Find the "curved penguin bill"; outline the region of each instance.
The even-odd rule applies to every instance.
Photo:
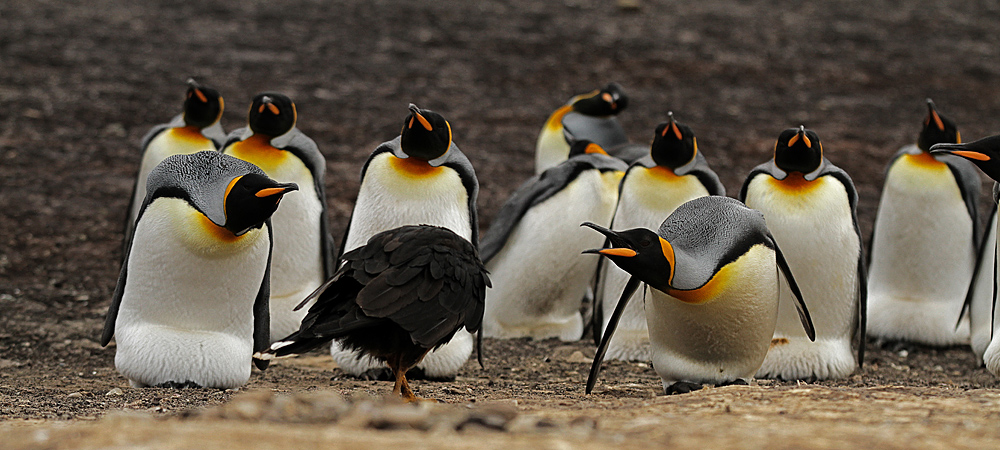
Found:
[[[452,135],[450,124],[442,115],[427,109],[422,109],[411,103],[408,107],[410,112],[405,119],[401,133],[400,146],[402,151],[408,156],[428,161],[439,158],[448,152],[452,143]]]
[[[641,282],[645,282],[648,286],[669,294],[674,290],[671,285],[675,269],[674,253],[671,244],[653,231],[642,228],[638,228],[617,232],[586,221],[581,225],[591,228],[605,235],[612,248],[608,248],[587,250],[583,252],[605,256],[631,275],[602,336],[601,342],[595,355],[586,388],[586,393],[591,393],[596,381],[611,339],[630,298]],[[804,329],[810,340],[815,342],[815,328],[800,290],[784,257],[773,238],[768,234],[776,256],[776,264],[786,279],[792,292],[796,299],[796,308]]]
[[[971,142],[967,143],[938,143],[930,147],[930,154],[949,154],[961,157],[970,161],[974,164],[988,176],[995,181],[1000,181],[1000,135],[995,135]]]

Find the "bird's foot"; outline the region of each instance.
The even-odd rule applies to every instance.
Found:
[[[391,369],[383,367],[370,369],[356,376],[357,378],[364,381],[394,381],[395,377]],[[406,378],[414,380],[422,380],[438,382],[453,382],[456,378],[454,375],[450,376],[428,376],[422,368],[414,368],[407,371]]]
[[[749,385],[749,382],[745,379],[738,378],[734,380],[724,381],[716,385],[716,387],[720,387],[734,385],[738,385],[745,386]]]
[[[665,394],[667,395],[684,394],[699,390],[703,388],[703,384],[679,381],[672,384],[665,389]]]

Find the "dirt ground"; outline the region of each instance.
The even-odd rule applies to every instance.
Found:
[[[9,0],[0,3],[0,342],[0,448],[243,448],[250,444],[263,448],[372,448],[398,444],[413,448],[605,448],[611,445],[742,448],[995,448],[1000,441],[1000,382],[976,364],[969,348],[897,350],[869,344],[870,364],[847,380],[815,383],[769,382],[713,389],[667,398],[649,364],[608,363],[593,396],[582,392],[594,347],[588,342],[486,341],[486,370],[470,362],[453,383],[415,382],[418,395],[442,399],[443,404],[410,407],[379,401],[391,384],[347,379],[322,352],[280,362],[254,375],[243,391],[131,389],[113,367],[114,350],[96,344],[120,264],[121,231],[139,157],[136,144],[149,127],[177,113],[189,75],[222,91],[228,107],[223,120],[227,131],[243,125],[250,97],[262,90],[283,91],[297,101],[300,128],[315,139],[328,160],[327,191],[334,236],[340,236],[352,207],[361,165],[378,143],[395,137],[409,102],[443,113],[452,123],[455,140],[475,165],[481,184],[479,207],[483,231],[511,191],[531,174],[534,140],[547,114],[571,96],[615,80],[623,85],[632,102],[619,119],[633,140],[644,143],[669,110],[696,131],[701,149],[732,194],[752,167],[766,159],[780,130],[802,124],[819,132],[827,156],[853,176],[860,194],[859,213],[863,234],[869,235],[886,161],[903,144],[914,142],[930,96],[969,140],[1000,132],[1000,6],[991,1],[894,0],[798,2],[784,0],[675,2],[644,0],[440,0],[433,2],[313,0],[227,2],[223,1]]]

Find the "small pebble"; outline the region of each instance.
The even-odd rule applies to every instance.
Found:
[[[105,395],[108,396],[121,396],[125,393],[124,392],[121,388],[116,387],[108,391]]]

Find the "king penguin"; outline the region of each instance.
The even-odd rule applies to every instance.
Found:
[[[610,83],[604,88],[572,97],[567,103],[553,112],[548,118],[539,134],[536,145],[535,166],[535,173],[539,174],[567,159],[571,144],[578,140],[588,140],[605,149],[609,149],[627,144],[629,140],[615,116],[628,106],[628,98],[618,84]]]
[[[996,279],[995,275],[996,265],[996,231],[998,220],[997,207],[995,203],[992,208],[991,219],[979,247],[975,272],[970,286],[970,290],[966,302],[965,310],[968,314],[970,327],[970,346],[978,362],[983,362],[985,352],[992,338],[996,333],[993,303],[993,296],[996,289]]]
[[[479,186],[472,164],[453,141],[451,126],[441,114],[409,104],[409,113],[404,120],[400,136],[377,147],[363,166],[358,197],[342,242],[342,252],[347,252],[363,245],[375,234],[405,225],[434,225],[448,228],[478,248],[478,219],[476,205]],[[474,343],[471,333],[460,329],[448,343],[427,355],[409,374],[412,378],[453,379],[471,354]],[[354,351],[345,351],[335,341],[330,350],[337,365],[350,375],[366,378],[390,379],[391,374],[383,363]]]
[[[492,225],[484,236],[480,252],[495,284],[487,292],[483,329],[484,336],[498,338],[530,337],[536,339],[556,337],[564,341],[575,341],[581,339],[584,329],[581,305],[596,270],[598,261],[592,258],[578,258],[581,251],[601,245],[603,238],[578,227],[584,220],[609,226],[618,197],[618,184],[627,167],[622,161],[609,156],[596,144],[582,140],[574,143],[567,160],[533,177],[520,186],[501,208]]]
[[[822,143],[815,132],[801,127],[784,130],[776,141],[772,160],[754,168],[742,186],[739,198],[749,207],[762,213],[772,234],[783,250],[789,266],[795,274],[803,296],[809,299],[816,332],[814,343],[803,333],[795,309],[796,299],[787,284],[782,283],[779,296],[779,318],[767,357],[757,374],[759,378],[800,379],[837,379],[849,376],[863,360],[866,294],[867,290],[863,246],[856,214],[858,196],[852,180],[846,172],[834,165],[824,156]],[[857,360],[852,349],[855,336],[859,336]]]
[[[651,360],[667,394],[684,393],[701,388],[704,382],[718,385],[747,384],[761,366],[769,347],[778,315],[779,269],[796,295],[799,317],[806,334],[812,338],[814,331],[808,311],[782,253],[767,228],[762,214],[731,198],[719,196],[705,196],[684,203],[662,222],[657,233],[643,227],[615,232],[591,223],[583,223],[607,237],[611,247],[584,252],[601,254],[632,275],[625,287],[596,353],[586,389],[590,394],[619,319],[640,282],[647,284],[645,309],[651,347]]]
[[[231,132],[221,152],[255,164],[274,180],[312,187],[285,201],[281,210],[272,217],[275,234],[271,290],[271,336],[275,339],[288,335],[297,330],[306,311],[293,311],[294,307],[331,275],[335,265],[332,256],[333,246],[328,227],[324,181],[326,165],[325,159],[313,140],[296,128],[297,114],[295,105],[289,97],[279,93],[265,92],[254,97],[248,116],[248,126]]]
[[[117,343],[115,366],[135,386],[238,388],[248,382],[253,352],[266,349],[269,343],[268,306],[272,234],[270,218],[284,194],[298,188],[294,183],[276,183],[253,164],[212,151],[170,156],[150,172],[143,200],[108,312],[100,344],[107,345],[114,335]],[[263,370],[268,362],[259,360],[254,363]]]
[[[991,229],[986,240],[992,240],[992,250],[985,243],[980,251],[979,271],[977,277],[984,280],[974,286],[977,291],[992,291],[970,293],[973,298],[970,312],[973,324],[980,324],[974,331],[974,351],[989,334],[989,342],[983,351],[982,361],[990,372],[996,376],[1000,375],[1000,333],[997,333],[998,325],[996,314],[997,286],[1000,275],[998,271],[996,238],[997,234],[997,213],[996,204],[1000,199],[1000,135],[985,138],[965,144],[955,143],[943,143],[934,145],[931,149],[935,156],[955,155],[969,160],[995,181],[992,189],[994,205]]]
[[[938,113],[933,102],[927,100],[928,113],[916,145],[903,146],[890,163],[886,174],[871,241],[868,294],[869,334],[884,340],[915,342],[928,345],[943,346],[969,343],[969,325],[965,320],[956,328],[955,321],[960,315],[973,273],[979,236],[977,205],[980,189],[979,177],[972,163],[957,156],[928,153],[933,144],[960,142],[960,136],[954,123]]]
[[[668,121],[660,124],[656,127],[651,145],[647,147],[645,156],[629,167],[620,185],[619,200],[612,224],[613,228],[624,229],[640,227],[655,228],[680,205],[695,198],[710,195],[725,196],[725,188],[698,148],[696,137],[690,127],[675,121],[672,113],[668,113]],[[609,344],[607,359],[649,361],[649,341],[645,315],[640,291],[630,301]],[[629,278],[629,274],[612,264],[601,264],[601,272],[596,290],[594,320],[595,340],[599,344],[602,331],[606,328],[617,299]]]
[[[333,277],[310,296],[317,299],[307,314],[299,331],[273,345],[259,357],[267,358],[305,352],[336,338],[343,348],[356,350],[389,366],[395,378],[394,393],[407,401],[417,400],[408,383],[406,375],[429,351],[446,343],[460,330],[478,331],[482,321],[485,293],[490,281],[474,246],[447,228],[424,225],[410,225],[379,233],[370,238],[366,244],[343,255],[344,264]],[[303,305],[313,299],[307,298]]]
[[[124,235],[125,246],[129,242],[135,221],[146,193],[146,184],[149,173],[153,168],[169,156],[177,154],[190,154],[202,151],[213,151],[219,149],[226,137],[220,122],[224,107],[224,102],[219,92],[212,88],[198,84],[194,79],[187,79],[188,86],[182,112],[174,117],[170,122],[155,126],[146,133],[140,144],[142,155],[128,211]]]

